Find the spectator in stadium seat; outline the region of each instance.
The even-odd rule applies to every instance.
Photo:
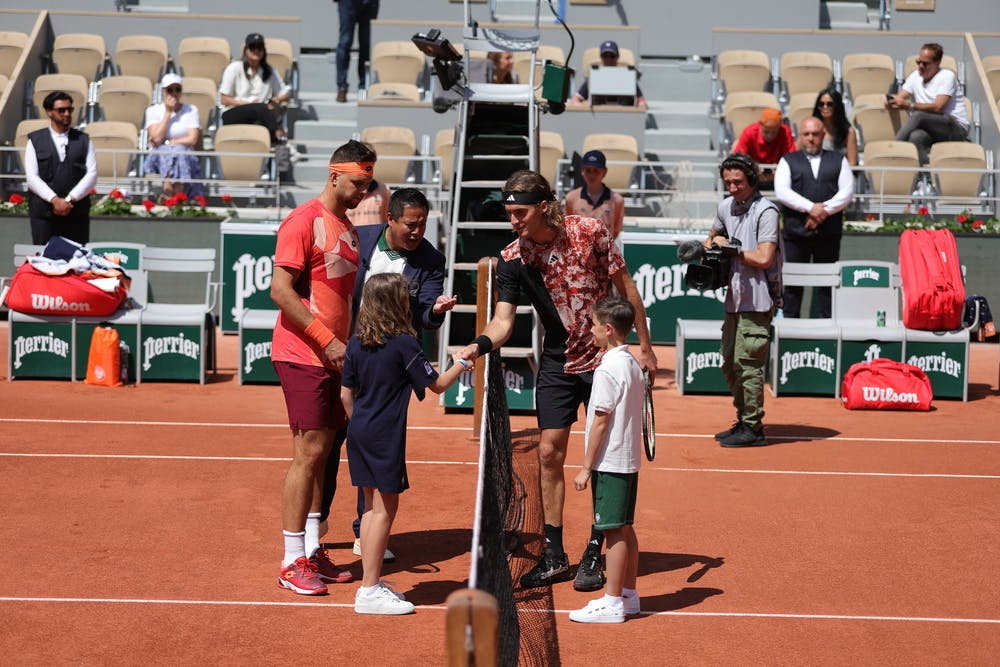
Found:
[[[620,54],[619,48],[616,42],[608,40],[603,42],[600,47],[601,66],[606,67],[617,67],[618,65]],[[585,79],[583,83],[570,100],[568,104],[575,105],[581,105],[586,102],[590,95],[589,88],[589,79]],[[634,106],[645,109],[647,105],[640,86],[636,83],[636,91],[634,99]],[[608,104],[614,103],[606,99],[603,103]]]
[[[796,150],[795,142],[790,127],[782,122],[782,115],[779,109],[769,108],[761,112],[759,122],[748,125],[742,132],[732,149],[732,153],[740,153],[748,155],[759,164],[777,164],[782,156]],[[766,167],[761,172],[758,188],[762,190],[771,190],[774,186],[774,170]]]
[[[222,115],[222,124],[258,124],[268,128],[272,144],[284,143],[285,139],[284,130],[279,126],[284,105],[291,97],[291,88],[282,81],[278,73],[268,64],[264,37],[258,33],[251,33],[246,36],[242,60],[231,62],[224,70],[219,89],[221,102],[226,108]]]
[[[497,274],[498,301],[494,315],[481,334],[458,353],[469,361],[500,347],[511,337],[522,292],[527,297],[545,328],[536,387],[537,420],[540,430],[539,453],[545,546],[538,564],[519,580],[523,588],[543,586],[573,578],[563,544],[564,466],[571,426],[576,421],[579,404],[588,400],[594,368],[598,367],[600,352],[590,332],[592,306],[610,295],[613,286],[634,308],[641,366],[655,376],[657,361],[650,342],[643,302],[621,253],[604,224],[597,219],[565,215],[546,179],[536,172],[521,169],[510,176],[503,187],[503,205],[518,238],[501,250]],[[600,560],[603,531],[591,526],[591,535],[577,571],[574,587],[578,590],[597,590],[605,583]]]
[[[625,202],[621,195],[612,191],[603,181],[607,173],[605,154],[598,150],[587,151],[581,161],[581,172],[585,185],[568,192],[565,201],[565,214],[570,215],[578,215],[582,217],[599,219],[605,224],[614,239],[618,238],[623,228]]]
[[[830,263],[838,261],[842,232],[843,220],[842,211],[852,202],[854,191],[854,178],[846,157],[835,151],[822,149],[825,133],[822,121],[815,117],[809,117],[800,122],[800,138],[803,149],[782,156],[777,166],[774,182],[776,200],[781,204],[785,261],[792,262]],[[801,286],[788,286],[783,289],[782,312],[785,317],[799,318],[803,290]],[[818,288],[819,318],[831,318],[832,296],[831,287]]]
[[[509,84],[519,83],[519,76],[513,71],[514,60],[512,52],[504,52],[496,51],[487,53],[487,60],[485,74],[487,83]]]
[[[339,37],[336,50],[337,102],[346,103],[348,88],[348,69],[350,61],[350,51],[353,41],[356,26],[358,34],[358,70],[359,88],[364,88],[366,68],[370,58],[370,23],[378,16],[379,0],[334,0],[338,5],[339,27]]]
[[[87,134],[71,127],[74,110],[72,97],[64,91],[53,91],[44,98],[42,106],[50,121],[50,126],[30,133],[25,148],[24,159],[25,175],[29,192],[29,218],[33,244],[43,245],[53,236],[62,236],[85,245],[89,239],[90,217],[90,193],[97,181],[97,162],[95,150]]]
[[[910,113],[907,120],[896,134],[896,140],[909,141],[917,146],[921,165],[928,162],[930,148],[933,143],[941,141],[963,141],[968,139],[969,125],[964,99],[955,73],[940,66],[944,48],[938,43],[928,43],[923,45],[917,58],[917,69],[909,75],[897,94],[886,98],[886,106],[895,109],[908,109]]]
[[[144,125],[148,133],[148,141],[151,149],[143,164],[145,174],[156,173],[163,177],[162,190],[163,197],[171,197],[175,191],[182,191],[190,197],[203,194],[203,184],[198,182],[175,185],[172,179],[202,179],[202,171],[199,157],[190,153],[200,144],[201,132],[198,107],[182,102],[183,82],[181,77],[174,73],[167,73],[160,82],[163,103],[152,105],[146,110]]]
[[[817,97],[812,114],[815,117],[823,121],[825,133],[823,149],[839,152],[847,158],[849,164],[855,167],[858,163],[858,156],[857,135],[847,118],[846,111],[840,92],[831,87],[820,92]]]

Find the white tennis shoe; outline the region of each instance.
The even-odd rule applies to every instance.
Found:
[[[591,601],[583,608],[569,613],[570,620],[582,623],[621,623],[625,621],[625,614],[624,607],[622,602],[614,602],[608,601],[605,596]]]

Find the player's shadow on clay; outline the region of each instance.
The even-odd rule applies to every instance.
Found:
[[[641,608],[644,615],[662,612],[674,611],[698,605],[709,597],[724,594],[722,589],[702,587],[686,587],[675,592],[651,596],[641,596]]]
[[[806,442],[824,440],[838,436],[841,432],[835,429],[799,424],[779,424],[767,423],[766,428],[766,434],[769,446],[781,445],[799,442]]]
[[[697,568],[687,578],[687,583],[694,583],[703,577],[709,570],[720,567],[724,564],[724,559],[720,557],[710,557],[702,555],[653,552],[642,551],[639,557],[638,575],[642,576],[695,567]]]

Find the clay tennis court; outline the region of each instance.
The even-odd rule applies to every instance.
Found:
[[[412,487],[402,498],[390,545],[400,557],[383,574],[419,608],[408,617],[357,616],[352,608],[356,584],[334,585],[326,597],[307,598],[279,589],[275,582],[281,551],[278,496],[291,447],[279,388],[237,384],[235,336],[221,339],[220,374],[207,385],[154,383],[115,389],[52,381],[0,381],[0,653],[5,664],[314,664],[318,662],[391,665],[444,664],[445,598],[467,580],[477,453],[469,414],[444,414],[432,399],[411,406],[408,456]],[[832,398],[768,397],[766,422],[775,445],[760,449],[724,450],[710,436],[731,422],[729,400],[720,396],[678,396],[673,385],[673,347],[657,347],[661,366],[655,398],[659,447],[656,461],[642,469],[637,517],[643,616],[615,626],[574,625],[566,614],[595,596],[558,583],[551,597],[562,664],[581,665],[609,659],[619,664],[989,664],[1000,651],[1000,534],[996,524],[1000,498],[1000,399],[996,392],[1000,346],[973,345],[970,402],[936,401],[931,413],[846,412]],[[329,533],[333,559],[360,575],[360,562],[351,552],[354,493],[343,465]],[[567,492],[566,543],[575,562],[589,529],[589,493]],[[582,434],[574,431],[569,460],[581,460]],[[7,328],[0,328],[0,362],[5,370]],[[514,429],[532,428],[533,417],[515,416]],[[520,596],[545,600],[544,588]],[[534,451],[517,453],[528,466]]]

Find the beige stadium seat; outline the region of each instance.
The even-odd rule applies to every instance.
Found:
[[[787,105],[787,116],[797,137],[797,128],[802,120],[812,115],[818,91],[816,93],[810,92],[797,93],[791,96]]]
[[[829,86],[833,76],[833,65],[831,57],[825,53],[819,52],[797,51],[784,53],[780,58],[779,73],[783,86],[787,87],[788,94],[792,95],[801,92],[817,92]]]
[[[453,128],[447,128],[438,131],[435,135],[433,153],[440,159],[441,179],[441,186],[446,189],[450,186],[450,182],[452,174],[454,149],[454,141],[455,137]]]
[[[765,52],[754,50],[729,50],[720,52],[717,58],[717,67],[719,77],[725,84],[727,94],[735,92],[748,91],[764,91],[771,76],[771,65],[769,56]]]
[[[366,101],[395,101],[418,102],[421,100],[421,95],[417,85],[410,83],[386,83],[380,82],[369,85],[366,94]]]
[[[943,69],[949,69],[958,75],[958,67],[956,58],[949,54],[943,54],[940,66]],[[903,76],[904,80],[917,68],[916,62],[920,55],[914,55],[914,56],[907,58],[904,63],[904,72]]]
[[[153,91],[152,84],[149,79],[141,76],[123,76],[116,76],[106,77],[100,81],[98,101],[103,114],[103,120],[110,121],[121,121],[130,122],[141,127],[144,121],[144,114],[152,99]]]
[[[865,144],[872,141],[886,141],[893,140],[901,126],[904,119],[904,114],[901,110],[885,108],[885,94],[867,94],[854,99],[854,123],[860,130],[861,138]]]
[[[912,194],[919,167],[919,160],[916,145],[906,141],[874,141],[865,144],[864,161],[865,172],[871,185],[871,190],[876,199],[881,193],[890,199],[904,199],[909,200]],[[877,170],[872,170],[873,167],[890,167],[907,168],[906,170],[881,172]]]
[[[106,47],[104,38],[99,34],[79,33],[68,33],[55,36],[51,57],[59,74],[78,74],[82,76],[89,82],[100,78],[100,70],[106,56]]]
[[[293,46],[289,40],[281,38],[265,37],[265,47],[267,55],[267,61],[278,74],[281,79],[285,80],[291,66],[295,59]]]
[[[589,72],[593,67],[601,65],[600,51],[600,47],[590,47],[584,51],[581,61],[583,71],[585,76],[589,75]],[[636,59],[634,53],[631,49],[620,47],[618,65],[636,67]]]
[[[549,60],[556,64],[561,66],[565,64],[565,55],[561,47],[548,45],[539,45],[536,52],[535,85],[541,84],[543,73],[544,61]],[[514,52],[513,57],[513,69],[520,83],[525,84],[529,83],[531,59],[531,52]]]
[[[372,51],[371,67],[374,77],[372,82],[389,83],[406,83],[415,84],[425,68],[424,54],[410,41],[383,41],[375,44]]]
[[[6,75],[0,74],[0,95],[2,95],[6,89],[9,83],[9,79]]]
[[[44,98],[51,92],[62,91],[70,95],[75,110],[75,119],[84,117],[88,98],[88,81],[80,74],[45,74],[35,79],[32,101],[36,109],[38,117],[42,118],[46,117],[43,107]]]
[[[591,150],[601,150],[605,155],[607,161],[624,161],[635,162],[639,160],[639,148],[637,139],[633,135],[606,133],[596,133],[585,136],[581,151],[585,153]],[[608,172],[604,180],[605,184],[613,190],[626,190],[630,183],[633,165],[607,164]]]
[[[732,126],[732,136],[735,141],[747,126],[759,120],[761,112],[767,108],[781,109],[780,105],[776,97],[771,92],[755,91],[741,91],[727,95],[724,106],[724,120]]]
[[[559,132],[551,131],[539,131],[539,171],[549,182],[553,190],[556,186],[558,161],[565,156],[565,149],[563,137]]]
[[[218,89],[216,83],[210,78],[192,76],[183,78],[183,87],[182,102],[194,105],[198,108],[200,125],[203,130],[207,130],[213,108],[217,107],[218,97]]]
[[[403,157],[415,155],[417,144],[416,136],[411,128],[399,126],[371,126],[364,129],[361,133],[361,141],[372,146],[379,157],[375,167],[375,179],[388,184],[399,184],[405,182],[409,164],[409,159],[383,159],[392,156],[398,156]]]
[[[892,57],[886,54],[874,53],[858,53],[845,55],[842,60],[841,70],[843,81],[848,85],[852,101],[864,94],[878,94],[884,96],[895,81],[895,63]]]
[[[220,37],[188,37],[181,40],[176,53],[176,57],[184,78],[191,76],[208,78],[214,81],[217,88],[221,80],[223,70],[230,63],[231,57],[230,45],[227,39]]]
[[[24,148],[28,140],[28,136],[31,132],[49,127],[50,123],[49,119],[47,118],[21,120],[16,127],[14,139],[14,146],[20,150],[16,151],[22,167],[20,171],[23,173]]]
[[[157,35],[128,35],[120,37],[117,41],[115,52],[115,63],[120,74],[128,76],[141,76],[147,78],[153,85],[157,85],[165,69],[169,54],[169,49],[166,39]]]
[[[138,145],[138,130],[135,124],[129,122],[113,121],[90,122],[86,127],[86,131],[94,146],[97,155],[98,177],[120,179],[128,175],[129,163],[133,157]],[[108,150],[123,150],[132,152],[109,153]]]
[[[0,74],[10,77],[26,45],[27,45],[28,35],[24,33],[18,32],[2,31],[0,34]]]
[[[1000,55],[982,58],[982,63],[987,79],[992,90],[992,95],[994,99],[1000,98]]]
[[[220,153],[239,153],[262,154],[269,153],[271,149],[270,135],[266,127],[256,125],[238,124],[240,125],[225,125],[219,128],[214,141],[214,150],[219,153],[218,158],[222,178],[226,180],[259,181],[264,159],[261,155],[242,156],[238,155],[224,155]]]
[[[937,190],[940,195],[947,197],[961,197],[973,199],[977,198],[980,192],[980,185],[983,173],[986,169],[986,155],[983,146],[974,143],[957,141],[958,142],[940,142],[932,144],[929,156],[929,166],[934,176]],[[977,172],[956,172],[936,171],[940,169],[973,169]]]

